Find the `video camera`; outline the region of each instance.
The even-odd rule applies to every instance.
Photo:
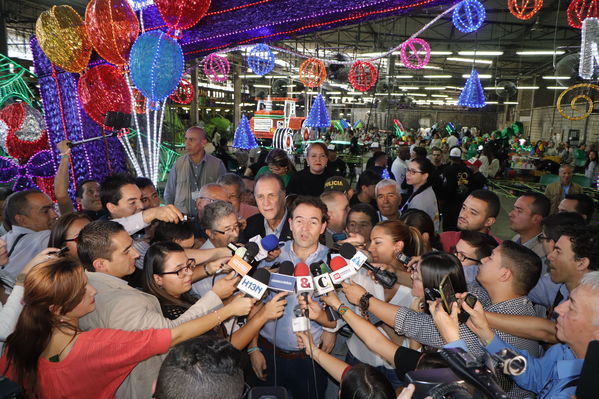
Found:
[[[526,370],[527,364],[526,359],[509,349],[505,348],[492,356],[486,355],[478,359],[466,351],[460,348],[452,348],[448,349],[441,349],[439,353],[443,360],[448,364],[449,368],[442,368],[411,371],[405,374],[408,382],[414,384],[416,389],[412,399],[423,399],[429,395],[434,399],[468,399],[475,398],[508,399],[507,395],[499,385],[495,377],[494,368],[490,363],[491,358],[495,360],[504,374],[511,375],[520,375]]]

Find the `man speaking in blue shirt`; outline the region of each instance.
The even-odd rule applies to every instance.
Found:
[[[253,342],[248,350],[254,371],[259,379],[265,381],[265,385],[279,385],[288,389],[296,399],[323,398],[327,380],[326,372],[319,366],[315,365],[315,373],[312,372],[312,362],[303,349],[298,346],[297,338],[292,328],[292,320],[295,316],[294,311],[298,303],[296,295],[289,295],[283,316],[277,320],[273,320],[265,324],[258,339]],[[326,205],[318,198],[300,196],[294,201],[289,212],[289,225],[293,239],[284,243],[276,262],[290,261],[295,265],[302,262],[309,264],[326,261],[329,250],[326,246],[319,244],[319,239],[326,229],[328,217]],[[310,331],[316,343],[323,343],[323,336],[331,333],[323,331],[323,327],[333,328],[337,323],[324,320],[310,321]],[[270,266],[274,261],[269,262],[263,261],[259,267]],[[273,362],[273,352],[276,346],[276,368]],[[328,352],[332,348],[322,348]]]

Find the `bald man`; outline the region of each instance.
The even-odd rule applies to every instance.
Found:
[[[195,214],[195,202],[200,196],[200,189],[206,184],[215,182],[218,178],[226,173],[225,166],[221,160],[205,152],[205,146],[207,143],[206,135],[203,129],[199,127],[190,127],[185,134],[185,147],[187,154],[179,157],[169,173],[164,194],[164,199],[166,204],[173,204],[185,214],[191,215]]]

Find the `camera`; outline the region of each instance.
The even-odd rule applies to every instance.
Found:
[[[526,359],[506,347],[492,356],[484,355],[480,360],[461,348],[449,348],[438,351],[441,357],[449,367],[424,370],[417,370],[406,373],[406,378],[409,383],[413,383],[417,387],[412,399],[423,399],[429,395],[434,399],[458,399],[475,398],[508,399],[507,395],[498,384],[493,369],[486,364],[491,358],[497,361],[499,369],[507,375],[521,375],[526,369]]]

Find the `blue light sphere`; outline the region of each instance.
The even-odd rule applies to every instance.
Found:
[[[160,31],[150,31],[139,36],[133,45],[130,54],[130,74],[135,86],[150,102],[152,109],[158,109],[158,103],[166,98],[176,90],[183,74],[184,68],[183,52],[178,42]]]
[[[247,59],[248,65],[252,70],[256,74],[262,76],[266,75],[274,69],[275,65],[275,56],[268,46],[264,44],[258,44],[250,50]]]
[[[482,25],[486,16],[486,12],[483,4],[476,0],[463,0],[454,10],[452,16],[452,20],[455,27],[463,33],[470,33],[479,29]]]

